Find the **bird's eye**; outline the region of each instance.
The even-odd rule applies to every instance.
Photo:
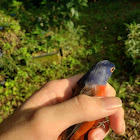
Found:
[[[115,69],[115,67],[112,67],[110,71],[113,73],[113,72]]]

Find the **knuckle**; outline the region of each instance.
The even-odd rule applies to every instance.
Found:
[[[40,136],[41,134],[41,130],[40,132],[41,128],[41,124],[40,115],[40,110],[36,110],[33,114],[31,118],[30,125],[31,129],[29,130],[31,130],[31,134],[36,137]],[[35,140],[36,140],[36,139],[35,138]]]
[[[34,111],[33,116],[32,115],[33,120],[36,120],[40,118],[41,111],[39,110],[41,109],[38,109]]]
[[[85,101],[86,95],[79,95],[75,97],[78,105],[79,107],[83,106],[83,105]]]
[[[52,80],[54,81],[50,81],[45,84],[44,87],[50,87],[57,83],[58,80]]]
[[[80,95],[75,97],[76,101],[76,105],[78,106],[77,109],[78,107],[78,111],[83,112],[84,112],[85,115],[88,115],[89,109],[89,99],[90,97],[86,95]]]
[[[43,109],[39,109],[35,110],[30,119],[33,127],[35,128],[38,127],[38,128],[42,126],[43,124],[43,116],[44,112]]]

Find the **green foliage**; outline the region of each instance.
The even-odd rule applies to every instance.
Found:
[[[108,134],[104,140],[112,140],[112,139]]]
[[[51,43],[56,45],[53,47],[58,48],[59,48],[63,50],[64,55],[65,55],[71,52],[75,49],[78,48],[79,45],[83,45],[84,41],[85,42],[83,38],[82,39],[80,38],[84,35],[82,34],[86,31],[83,28],[83,26],[79,26],[75,27],[73,22],[71,21],[70,21],[66,23],[65,28],[64,30],[61,30],[61,32],[56,33],[52,35],[51,39]],[[82,42],[83,40],[83,44]]]
[[[129,24],[131,25],[127,24],[126,24],[128,32],[129,30],[128,38],[125,42],[126,47],[126,51],[127,55],[133,59],[133,63],[136,64],[139,62],[140,62],[140,24],[136,24],[135,22],[133,23]]]
[[[0,11],[1,19],[0,17],[1,22],[0,27],[2,27],[2,30],[0,30],[0,51],[2,52],[2,56],[0,56],[0,84],[3,83],[0,87],[0,101],[1,99],[0,106],[1,104],[0,111],[0,120],[13,112],[14,109],[18,106],[42,85],[48,80],[52,80],[58,78],[63,78],[67,76],[73,75],[80,72],[84,67],[80,67],[81,64],[74,50],[78,48],[83,44],[85,44],[84,38],[82,37],[85,30],[83,26],[75,26],[73,21],[69,20],[65,21],[65,24],[61,30],[58,30],[58,28],[51,29],[47,29],[35,23],[33,29],[32,26],[27,28],[30,30],[32,27],[32,32],[28,33],[24,29],[26,25],[27,18],[23,17],[28,13],[23,14],[24,7],[22,2],[14,1],[10,7],[10,11],[5,12],[4,10]],[[63,58],[60,64],[58,64],[55,62],[49,62],[45,64],[39,63],[33,58],[36,54],[49,53],[57,49],[58,51],[61,49],[63,53]],[[12,12],[16,14],[14,18],[6,14],[12,11]],[[83,54],[84,47],[80,48]],[[43,16],[47,18],[47,15]],[[17,20],[13,19],[17,17]],[[23,29],[23,23],[25,25]],[[76,66],[78,68],[75,70]],[[30,23],[27,25],[30,26]]]
[[[50,14],[49,12],[48,17],[53,15],[50,15],[53,13],[54,16],[53,21],[58,22],[60,21],[55,19],[57,18],[55,17],[59,17],[63,19],[67,19],[67,20],[74,17],[74,18],[78,19],[79,18],[79,14],[78,11],[81,7],[85,6],[83,7],[87,6],[87,2],[89,1],[85,0],[67,0],[69,1],[61,0],[62,1],[57,0],[57,3],[56,1],[54,2],[46,0],[43,0],[41,3],[41,4],[46,6],[48,8],[54,11],[50,11]]]
[[[29,0],[20,2],[16,0],[15,0],[11,3],[13,4],[9,4],[9,8],[10,10],[8,11],[10,15],[14,15],[14,17],[19,19],[20,24],[25,28],[25,30],[30,32],[34,27],[38,27],[44,30],[47,30],[53,27],[53,29],[57,27],[60,28],[60,26],[65,26],[65,24],[67,21],[71,21],[79,19],[79,10],[83,7],[87,6],[87,0],[67,0],[69,1],[61,0],[62,1],[57,0],[53,1],[47,0],[35,1]],[[25,22],[26,19],[26,24]]]
[[[111,86],[112,85],[115,89],[118,97],[120,97],[123,101],[125,103],[127,103],[127,107],[130,108],[132,108],[138,111],[140,111],[140,92],[135,89],[140,89],[138,88],[140,84],[140,80],[139,75],[135,80],[131,77],[130,76],[130,81],[128,82],[123,82],[120,84],[118,80],[112,79],[110,79]]]

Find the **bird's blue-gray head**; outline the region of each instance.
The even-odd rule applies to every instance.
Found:
[[[104,60],[97,63],[97,64],[92,67],[91,68],[87,73],[83,76],[79,82],[81,83],[80,81],[84,81],[84,83],[86,86],[99,85],[106,85],[108,80],[112,74],[115,68],[115,65],[111,62],[108,61],[108,60]]]

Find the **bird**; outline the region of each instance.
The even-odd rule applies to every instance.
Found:
[[[100,61],[96,64],[92,66],[86,74],[77,82],[76,87],[74,90],[72,97],[73,97],[77,96],[81,94],[85,94],[89,96],[102,97],[106,96],[105,94],[105,90],[108,80],[111,76],[114,70],[115,70],[115,64],[107,60],[103,60],[101,61]],[[93,121],[80,123],[70,127],[62,133],[58,139],[63,140],[83,140],[87,139],[86,137],[89,130],[93,128],[94,130],[94,126],[96,121],[95,120]],[[104,123],[105,123],[108,121],[104,121],[103,123],[101,121],[99,127]]]

